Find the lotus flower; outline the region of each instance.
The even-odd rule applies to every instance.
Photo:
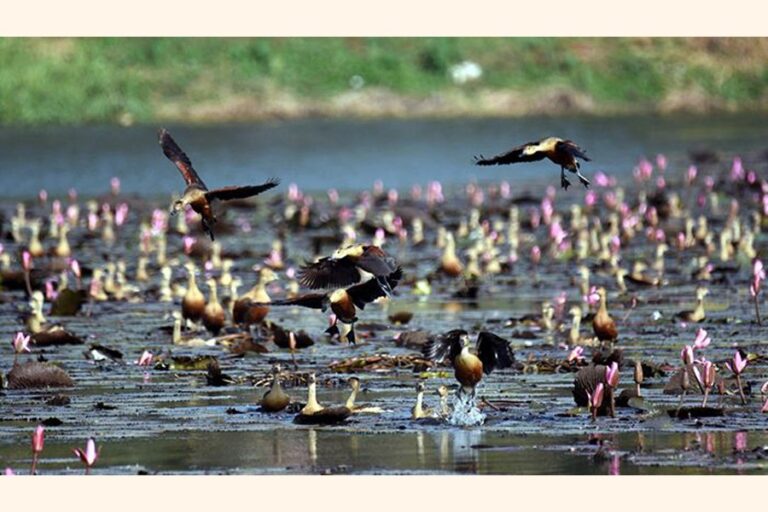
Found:
[[[591,286],[588,294],[583,297],[583,299],[590,307],[595,305],[600,301],[600,297],[597,291],[598,290],[596,286]]]
[[[737,376],[742,374],[748,363],[747,359],[742,357],[740,351],[737,350],[734,355],[731,361],[725,363],[729,370]]]
[[[73,448],[73,453],[80,458],[81,461],[85,464],[86,468],[86,474],[90,473],[90,468],[94,465],[97,460],[99,455],[99,451],[96,446],[95,441],[92,437],[87,440],[85,451],[79,448]]]
[[[567,358],[567,361],[570,362],[576,361],[584,359],[583,353],[584,351],[583,347],[579,346],[575,346],[570,352]]]
[[[153,359],[153,355],[150,351],[146,350],[144,350],[141,355],[136,364],[139,366],[150,366],[152,363]]]
[[[44,447],[44,429],[43,425],[38,425],[35,429],[32,435],[32,448],[33,452],[38,454],[42,452]]]
[[[189,236],[184,236],[183,239],[183,245],[185,254],[189,256],[191,253],[192,249],[196,242],[196,238]]]
[[[44,428],[42,425],[38,425],[35,429],[32,435],[31,443],[33,454],[33,458],[31,467],[30,474],[34,475],[39,455],[43,452],[44,446]]]
[[[58,295],[58,292],[55,287],[55,281],[48,279],[45,283],[45,296],[46,300],[51,301],[55,301]]]
[[[690,185],[695,179],[698,173],[698,170],[696,166],[692,165],[690,165],[686,173],[686,182]]]
[[[768,400],[767,398],[763,405],[761,409],[761,412],[764,413],[768,413]]]
[[[12,343],[15,353],[18,354],[25,352],[30,352],[29,346],[30,340],[30,335],[25,335],[21,331],[16,334]]]
[[[531,252],[531,259],[534,265],[536,265],[540,262],[541,256],[541,250],[538,245],[536,245],[532,247]]]
[[[598,197],[596,193],[592,190],[590,190],[585,193],[585,205],[588,207],[593,207],[597,202]]]
[[[620,459],[619,455],[614,454],[611,460],[609,467],[609,476],[620,476]]]
[[[739,431],[734,433],[734,451],[739,452],[743,452],[747,450],[747,431]]]
[[[711,339],[708,334],[707,331],[702,328],[698,328],[696,332],[696,336],[694,342],[694,348],[700,350],[706,348],[711,343]]]
[[[737,349],[731,361],[725,363],[726,367],[735,375],[739,393],[743,405],[746,405],[746,398],[743,391],[743,387],[741,381],[741,376],[749,361],[741,356],[741,352]]]
[[[592,410],[592,416],[593,420],[596,418],[598,409],[602,406],[604,395],[604,384],[601,382],[596,385],[593,393],[587,392],[588,401]]]
[[[620,376],[618,363],[614,361],[611,365],[606,368],[605,377],[606,384],[611,388],[614,389],[618,386]]]
[[[4,475],[7,476],[15,476],[15,473],[12,468],[8,467],[6,467],[4,471]]]
[[[25,250],[22,254],[22,266],[25,272],[28,273],[32,267],[32,257],[30,253],[30,252]]]
[[[129,207],[126,203],[122,203],[117,206],[115,214],[115,224],[119,227],[123,225],[127,217],[129,211]]]
[[[694,350],[692,345],[686,345],[681,351],[681,358],[684,365],[689,365],[693,364],[694,360]]]
[[[81,279],[81,268],[79,263],[76,259],[72,259],[70,263],[70,267],[73,273],[77,279]]]

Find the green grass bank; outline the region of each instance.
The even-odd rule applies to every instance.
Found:
[[[11,125],[54,123],[119,123],[172,121],[207,122],[312,116],[443,116],[476,115],[510,116],[588,113],[606,115],[639,112],[688,112],[768,110],[768,38],[649,38],[645,39],[513,38],[264,38],[245,39],[173,38],[26,39],[0,38],[0,124]],[[455,65],[468,61],[478,64],[480,77],[457,83]]]

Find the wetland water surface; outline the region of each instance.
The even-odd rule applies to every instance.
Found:
[[[531,208],[540,209],[547,185],[558,183],[557,168],[544,164],[488,170],[488,183],[515,175],[509,199],[492,198],[489,189],[479,214],[507,232],[508,208],[517,203],[522,225],[518,260],[505,272],[483,278],[477,299],[455,298],[465,282],[435,276],[430,296],[416,295],[416,279],[431,274],[440,258],[435,226],[425,225],[425,245],[388,236],[384,248],[402,263],[407,276],[390,303],[369,305],[360,315],[356,347],[325,339],[326,315],[302,308],[272,308],[268,318],[281,325],[310,333],[316,345],[296,353],[299,372],[318,372],[320,404],[340,404],[347,398],[346,373],[329,365],[355,356],[416,354],[419,350],[395,345],[394,336],[417,328],[437,334],[453,329],[490,330],[510,340],[518,365],[486,376],[477,393],[489,402],[486,425],[466,428],[414,422],[409,417],[420,372],[410,367],[360,368],[353,373],[363,382],[359,402],[385,409],[381,415],[356,414],[343,425],[325,428],[293,425],[293,412],[266,415],[257,408],[272,362],[293,369],[290,353],[265,340],[269,353],[239,356],[222,347],[175,347],[167,331],[180,304],[157,301],[160,277],[154,254],[150,254],[150,279],[124,299],[96,302],[74,317],[49,317],[85,338],[85,345],[32,348],[21,360],[46,359],[64,367],[77,384],[69,390],[3,390],[0,396],[0,464],[24,472],[30,463],[29,437],[36,424],[46,422],[46,448],[37,470],[44,474],[83,472],[70,450],[92,435],[102,449],[95,473],[360,473],[649,474],[764,472],[768,421],[760,411],[759,385],[767,379],[763,327],[756,325],[748,290],[750,263],[737,255],[721,265],[733,269],[706,282],[691,278],[691,261],[708,253],[702,245],[663,255],[665,285],[618,290],[607,264],[594,254],[579,261],[549,245],[547,225],[530,225]],[[585,147],[596,162],[584,167],[590,179],[601,168],[616,176],[631,209],[637,207],[638,190],[652,191],[652,184],[636,185],[631,174],[639,156],[665,152],[670,159],[667,181],[678,186],[688,165],[687,149],[709,146],[727,156],[700,167],[700,175],[727,176],[734,152],[751,154],[747,167],[766,177],[760,118],[667,119],[414,121],[311,121],[218,127],[185,127],[172,130],[210,186],[247,182],[275,174],[283,179],[282,187],[257,199],[254,207],[222,209],[220,239],[224,256],[234,258],[232,273],[243,280],[242,292],[255,283],[254,265],[261,265],[279,230],[283,232],[288,267],[312,258],[318,243],[322,254],[330,254],[338,245],[320,240],[339,231],[324,221],[335,216],[322,192],[316,194],[312,225],[298,230],[285,220],[287,183],[294,181],[308,191],[338,186],[344,204],[354,205],[356,192],[380,178],[406,198],[410,185],[438,178],[455,187],[482,173],[470,165],[471,154],[497,152],[543,133],[566,133]],[[157,198],[182,189],[180,178],[154,142],[154,128],[0,130],[0,183],[4,195],[26,198],[27,218],[47,217],[54,199],[77,187],[83,212],[87,198],[104,192],[112,175],[121,176],[125,198],[101,197],[114,204],[127,200],[131,212],[111,245],[101,239],[101,227],[90,232],[84,213],[69,234],[75,256],[88,271],[123,259],[130,282],[136,272],[141,222],[148,222],[155,207],[167,212],[168,200]],[[565,346],[569,305],[582,304],[576,269],[580,264],[591,268],[591,283],[606,286],[625,356],[667,368],[666,374],[648,375],[643,385],[646,407],[619,410],[617,417],[590,421],[585,410],[575,410],[571,391],[574,374],[561,366],[571,349]],[[705,327],[714,341],[705,353],[710,360],[722,363],[738,346],[755,355],[744,378],[752,392],[745,407],[734,393],[712,395],[711,403],[725,407],[725,416],[683,420],[671,419],[666,412],[679,404],[678,396],[663,394],[664,385],[679,362],[681,346],[692,343],[697,326],[673,321],[674,313],[693,305],[696,286],[709,286]],[[731,195],[741,200],[740,216],[745,232],[761,198],[733,184],[716,190],[720,207],[696,204],[698,189],[681,195],[686,216],[707,215],[715,232],[726,226]],[[207,386],[205,370],[142,368],[133,363],[145,348],[157,355],[214,355],[233,383],[224,387]],[[23,289],[0,291],[0,339],[10,341],[23,324],[16,318],[27,307]],[[537,312],[562,291],[567,301],[561,327],[552,331],[508,320]],[[430,218],[456,232],[471,207],[463,190],[455,190]],[[622,267],[629,268],[636,259],[652,264],[658,244],[639,232],[622,242]],[[26,229],[18,242],[10,234],[15,202],[2,201],[4,251],[13,256],[11,266],[20,269],[17,254],[29,243]],[[185,256],[180,234],[168,234],[173,284],[187,284],[182,265],[189,257],[201,267],[207,256]],[[573,204],[584,205],[585,192],[576,185],[567,191],[557,191],[553,206],[569,223]],[[381,200],[358,227],[358,241],[368,242],[386,217],[387,201]],[[425,402],[436,408],[438,384],[456,385],[448,367],[428,374]],[[87,360],[83,353],[91,342],[122,351],[123,362]],[[684,221],[679,217],[661,221],[671,246]],[[0,343],[1,368],[6,373],[14,361],[11,344]],[[415,314],[407,326],[392,325],[387,316],[402,310]],[[280,281],[267,288],[274,299],[285,296],[288,279],[283,270]],[[285,384],[295,401],[306,401],[306,386]],[[591,213],[607,226],[611,210],[600,202]],[[196,222],[188,227],[202,249],[209,245]],[[473,234],[458,239],[458,251],[464,262]],[[542,247],[542,262],[534,267],[528,256],[534,244]],[[51,191],[46,206],[32,199],[41,187]],[[622,368],[621,388],[632,386],[632,368]],[[35,259],[39,272],[57,261],[52,256]],[[753,247],[761,254],[767,241],[757,229]],[[70,398],[67,404],[53,405],[49,400],[57,394]],[[226,234],[225,225],[251,231]],[[691,395],[686,404],[695,405],[701,397]],[[610,194],[608,189],[598,189],[598,199]],[[50,249],[57,241],[43,238]],[[592,332],[588,321],[581,334]]]

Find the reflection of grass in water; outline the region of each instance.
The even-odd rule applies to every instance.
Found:
[[[516,91],[536,97],[544,88],[557,88],[586,95],[599,104],[640,108],[661,100],[673,92],[687,93],[692,90],[729,106],[743,106],[764,99],[768,75],[764,63],[768,45],[755,39],[679,39],[441,38],[372,38],[180,39],[168,38],[134,39],[105,38],[99,39],[0,39],[0,119],[7,123],[78,122],[113,121],[127,115],[138,121],[152,121],[159,116],[184,117],[191,107],[203,103],[212,105],[209,116],[214,119],[232,100],[269,101],[282,97],[326,99],[350,89],[350,77],[360,74],[367,87],[383,88],[404,95],[424,97],[438,91],[470,96],[479,89]],[[476,84],[454,85],[449,76],[449,67],[466,59],[480,63],[485,73]]]

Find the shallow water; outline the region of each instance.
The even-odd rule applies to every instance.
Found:
[[[171,345],[170,336],[156,329],[171,324],[176,304],[114,301],[94,304],[93,317],[53,318],[92,341],[123,351],[125,363],[94,363],[83,358],[84,346],[33,348],[34,354],[62,364],[76,382],[76,388],[61,392],[72,399],[68,406],[45,405],[52,391],[3,390],[0,396],[0,464],[23,472],[30,462],[29,436],[37,423],[55,417],[61,425],[47,427],[46,448],[38,470],[45,474],[82,472],[70,449],[94,435],[102,450],[96,473],[434,473],[671,474],[763,472],[768,415],[760,414],[759,387],[768,377],[765,357],[751,362],[745,379],[754,392],[745,408],[734,395],[712,397],[710,403],[728,409],[724,417],[673,421],[665,411],[677,407],[679,398],[661,393],[667,377],[647,377],[643,387],[648,410],[619,409],[617,418],[591,421],[585,411],[575,411],[571,391],[573,373],[537,373],[535,365],[497,371],[483,380],[477,397],[498,405],[482,409],[487,421],[480,427],[465,428],[410,420],[418,376],[409,368],[357,372],[364,386],[358,402],[386,409],[382,415],[356,415],[344,425],[316,429],[292,424],[293,414],[264,415],[255,406],[267,387],[252,384],[264,378],[273,362],[292,368],[290,354],[268,343],[269,354],[232,357],[223,347],[185,348]],[[686,147],[722,142],[721,151],[760,150],[751,118],[726,118],[722,125],[680,119],[578,120],[535,119],[526,122],[505,120],[344,122],[312,121],[245,126],[179,128],[180,139],[199,169],[217,168],[208,183],[238,181],[256,153],[255,169],[280,168],[284,158],[296,174],[272,172],[307,187],[325,188],[331,167],[347,168],[356,150],[368,172],[345,174],[338,188],[367,187],[385,166],[397,172],[385,176],[386,185],[406,185],[439,177],[455,184],[467,181],[466,168],[454,161],[463,154],[504,148],[508,132],[513,140],[568,125],[585,147],[598,146],[622,184],[632,191],[631,169],[640,154],[665,152],[682,161]],[[562,332],[549,333],[535,327],[507,327],[506,319],[538,312],[541,303],[566,290],[569,305],[579,303],[575,264],[546,257],[534,268],[526,258],[531,245],[547,238],[542,227],[521,240],[521,259],[509,273],[484,280],[477,300],[451,298],[462,283],[438,278],[428,299],[415,296],[409,283],[401,284],[391,304],[371,304],[362,312],[358,332],[366,337],[356,346],[327,342],[321,333],[327,326],[326,315],[300,308],[273,308],[269,317],[278,324],[308,331],[317,344],[296,354],[300,371],[318,371],[320,404],[340,404],[347,398],[346,374],[330,371],[329,364],[349,357],[375,354],[410,355],[414,350],[394,346],[393,337],[403,330],[425,329],[438,334],[458,327],[491,330],[511,341],[518,362],[562,361],[567,355]],[[0,180],[20,184],[11,191],[32,197],[43,182],[53,195],[74,184],[83,192],[103,192],[110,176],[120,174],[125,193],[136,191],[150,174],[154,197],[180,189],[180,180],[154,143],[153,129],[93,128],[74,129],[80,144],[67,143],[66,129],[52,128],[2,135]],[[696,285],[685,266],[700,247],[681,257],[672,249],[665,256],[667,286],[630,288],[629,294],[609,293],[609,305],[621,331],[620,344],[628,358],[678,365],[680,346],[692,342],[696,327],[672,321],[675,312],[692,306]],[[706,357],[719,363],[732,355],[734,345],[764,356],[764,328],[756,325],[747,291],[748,261],[735,274],[709,285],[706,328],[713,340]],[[233,209],[221,215],[230,222],[243,218],[257,228],[245,236],[219,235],[225,251],[235,256],[234,272],[248,289],[256,278],[251,266],[262,261],[276,232],[267,220],[284,188],[252,209]],[[168,208],[165,200],[133,201],[127,225],[118,230],[118,241],[110,248],[80,225],[70,236],[80,262],[91,267],[124,257],[130,278],[135,270],[139,220],[147,220],[153,207]],[[215,355],[236,384],[224,387],[206,386],[205,371],[141,369],[133,363],[145,348],[157,354]],[[427,245],[418,249],[390,239],[384,247],[403,263],[407,277],[430,273],[440,255],[429,232]],[[23,291],[0,292],[0,340],[9,340],[21,326],[16,317],[24,304]],[[548,165],[544,174],[534,166],[519,168],[524,180],[512,189],[515,198],[527,187],[538,201],[557,176]],[[313,257],[310,238],[323,229],[291,232],[285,242],[290,265]],[[456,388],[451,370],[427,380],[426,407],[437,407],[436,387],[442,383]],[[584,200],[584,192],[577,187],[557,194],[556,205],[561,213]],[[625,257],[652,260],[652,246],[640,235],[625,250]],[[611,277],[591,258],[592,282],[616,290]],[[389,325],[387,313],[410,310],[415,317],[406,327]],[[23,148],[43,133],[40,159],[22,159]],[[0,369],[9,370],[14,355],[9,343],[0,343]],[[169,255],[184,262],[180,236],[169,237]],[[318,160],[332,132],[346,143]],[[450,212],[467,214],[464,199],[450,199]],[[728,197],[723,196],[721,212],[711,218],[713,225],[723,225]],[[669,181],[683,174],[685,163],[670,164]],[[305,401],[305,387],[287,387],[294,400]],[[423,170],[397,164],[410,158],[425,163]],[[765,161],[754,160],[749,166],[765,176]],[[20,248],[5,236],[5,250],[14,255]],[[15,203],[3,201],[0,210],[9,218]],[[759,252],[766,249],[766,236],[760,233],[755,245]],[[631,368],[622,371],[622,386],[631,385]],[[84,167],[76,182],[70,174],[78,161]],[[183,284],[185,272],[177,265],[173,279]],[[729,158],[710,170],[727,173]],[[280,284],[269,289],[273,298],[284,295]],[[744,193],[742,217],[754,198]],[[158,284],[155,265],[150,266],[155,277],[143,290]],[[275,145],[252,146],[261,137]],[[61,151],[61,162],[53,166],[51,156]],[[42,212],[30,199],[30,215]],[[501,169],[491,172],[495,179],[508,175]],[[688,397],[685,405],[697,405],[699,397]],[[520,205],[521,220],[527,218],[527,206]],[[35,179],[18,181],[23,172]],[[376,159],[377,151],[391,159]],[[238,151],[224,149],[231,142]]]

